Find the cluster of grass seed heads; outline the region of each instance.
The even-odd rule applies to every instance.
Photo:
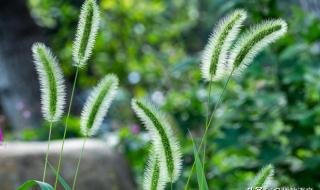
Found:
[[[165,171],[160,168],[160,163],[159,159],[156,154],[152,151],[151,151],[149,160],[148,161],[147,166],[144,173],[143,185],[143,189],[146,190],[162,190],[166,187],[165,186],[166,181],[163,180],[163,172]]]
[[[87,136],[91,136],[95,134],[98,130],[105,116],[110,105],[116,94],[118,87],[118,78],[113,74],[108,74],[100,81],[98,85],[94,88],[86,102],[82,111],[80,122],[83,135]]]
[[[264,189],[269,188],[271,187],[274,173],[274,167],[271,165],[269,165],[261,169],[254,179],[251,181],[248,187],[249,188],[254,188],[252,189],[258,188],[262,188]]]
[[[58,121],[62,116],[65,104],[65,95],[66,97],[63,75],[56,58],[53,55],[50,49],[41,43],[35,43],[32,47],[34,62],[36,69],[38,73],[40,82],[41,98],[41,105],[43,116],[47,121],[52,122]]]
[[[226,71],[229,69],[227,63],[228,53],[235,39],[240,31],[241,26],[245,19],[246,19],[247,15],[246,11],[242,10],[237,10],[223,18],[214,29],[214,30],[209,39],[209,41],[205,48],[203,53],[201,63],[202,61],[201,67],[202,77],[207,81],[212,81],[220,79],[225,76]]]
[[[274,20],[269,20],[262,23],[254,26],[242,35],[240,37],[232,49],[230,54],[230,58],[228,62],[233,69],[239,74],[252,62],[253,58],[267,46],[281,37],[287,32],[287,24],[284,20],[280,19]]]
[[[174,135],[170,126],[167,121],[166,117],[164,113],[160,112],[158,108],[150,103],[149,101],[145,100],[140,100],[132,99],[132,107],[136,114],[144,124],[146,128],[149,132],[152,138],[152,142],[154,149],[155,155],[156,153],[160,162],[160,169],[164,171],[163,179],[166,179],[166,182],[171,182],[171,183],[176,181],[180,175],[181,171],[181,157],[180,146]]]
[[[97,33],[99,26],[100,15],[98,5],[97,5],[95,0],[86,0],[84,4],[82,5],[78,27],[76,33],[76,38],[74,42],[73,49],[73,59],[75,63],[76,66],[81,68],[85,66],[92,53],[92,51],[95,41]]]

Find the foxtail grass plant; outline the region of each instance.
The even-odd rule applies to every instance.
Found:
[[[32,47],[34,62],[37,71],[39,76],[41,95],[41,107],[43,116],[46,121],[50,123],[49,130],[47,150],[46,152],[44,168],[42,181],[44,182],[46,177],[46,172],[48,161],[48,155],[50,147],[51,134],[53,123],[61,119],[63,113],[65,102],[65,87],[62,72],[56,58],[53,55],[50,49],[41,43],[35,43]]]
[[[219,21],[218,25],[214,29],[204,50],[202,55],[201,64],[201,71],[202,77],[205,81],[209,81],[208,90],[209,93],[207,101],[206,125],[207,127],[210,111],[210,100],[211,94],[212,82],[220,79],[226,76],[226,74],[229,69],[227,63],[228,54],[232,44],[240,32],[240,28],[245,20],[247,16],[246,11],[239,9],[229,14]],[[203,163],[205,163],[206,147],[206,141],[204,141],[203,159]],[[203,165],[203,169],[205,166]],[[206,139],[206,137],[203,138]]]
[[[258,189],[256,188],[264,189],[271,188],[274,172],[274,167],[271,165],[269,165],[261,169],[254,179],[252,180],[248,186],[248,189]]]
[[[165,114],[147,100],[146,99],[140,100],[133,99],[131,104],[133,109],[136,114],[140,119],[145,126],[149,133],[152,139],[153,150],[157,156],[160,162],[160,168],[165,172],[162,176],[163,180],[172,184],[177,180],[180,175],[182,166],[180,146],[177,140],[172,131]]]
[[[213,39],[217,39],[221,36],[219,32],[214,32],[210,39],[208,44],[205,49],[202,60],[201,71],[202,76],[205,80],[210,82],[209,86],[208,107],[208,114],[209,112],[210,101],[211,95],[211,81],[217,80],[226,77],[228,78],[219,97],[217,102],[214,107],[212,112],[206,116],[205,130],[200,142],[199,151],[201,150],[203,144],[204,144],[203,167],[205,164],[205,147],[208,129],[211,125],[214,115],[220,103],[231,78],[234,73],[240,75],[245,69],[251,63],[255,56],[271,43],[277,40],[285,34],[287,30],[287,26],[286,22],[280,19],[272,20],[265,21],[260,24],[251,27],[248,31],[241,35],[239,39],[227,49],[225,47],[222,53],[223,46],[222,43],[217,46],[210,44],[219,44],[217,43],[212,43]],[[194,161],[186,184],[184,189],[188,189],[187,188],[194,169],[195,163]],[[215,52],[219,51],[218,57],[224,57],[225,64],[219,64],[219,60],[217,57]],[[245,11],[240,11],[243,17],[242,23],[245,18]],[[214,31],[219,31],[222,24],[218,24],[218,28]],[[225,32],[233,30],[230,28],[226,27]],[[236,15],[239,10],[229,14],[232,15]],[[232,16],[228,16],[225,18],[232,18]],[[220,23],[225,23],[225,19]],[[238,37],[236,33],[233,37]],[[214,53],[207,53],[209,52],[214,52]],[[227,55],[226,59],[224,55]],[[208,120],[208,115],[210,116]]]
[[[95,43],[97,31],[98,31],[100,18],[99,14],[99,10],[95,0],[86,0],[82,6],[80,14],[80,17],[76,33],[76,38],[73,44],[73,57],[74,65],[76,68],[76,72],[75,77],[73,82],[73,86],[70,99],[65,125],[64,133],[63,135],[61,151],[60,151],[56,178],[54,188],[56,190],[57,186],[63,153],[66,134],[68,126],[68,121],[73,101],[74,93],[77,81],[78,74],[79,68],[83,68],[87,63],[89,58],[92,53],[93,47]]]
[[[118,78],[113,74],[108,74],[100,81],[98,85],[94,88],[86,102],[82,111],[81,118],[81,131],[84,137],[84,139],[76,170],[73,182],[72,190],[75,189],[78,173],[79,168],[87,138],[93,135],[95,135],[100,127],[103,120],[117,91],[118,85]]]

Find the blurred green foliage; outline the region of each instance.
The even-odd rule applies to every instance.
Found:
[[[207,85],[201,80],[199,68],[199,56],[215,23],[226,13],[236,8],[244,8],[248,10],[249,16],[246,26],[270,18],[283,18],[288,22],[289,28],[288,35],[272,45],[257,57],[242,77],[234,78],[229,85],[222,104],[218,110],[209,135],[207,161],[206,165],[208,182],[211,189],[242,189],[246,184],[262,166],[273,163],[276,169],[276,180],[279,186],[295,186],[320,188],[320,63],[320,20],[310,13],[303,11],[295,1],[260,0],[256,1],[238,0],[229,1],[217,0],[101,0],[101,26],[93,56],[88,67],[80,75],[79,89],[85,90],[95,84],[97,80],[107,73],[112,72],[119,76],[122,88],[116,102],[109,113],[109,118],[113,118],[113,125],[122,141],[121,148],[125,152],[137,178],[137,183],[141,183],[141,178],[147,157],[148,138],[140,127],[130,108],[130,99],[134,96],[148,96],[170,114],[184,149],[184,170],[182,179],[175,184],[177,189],[183,189],[193,158],[192,144],[186,129],[190,130],[198,137],[203,131],[206,111]],[[72,80],[74,72],[71,59],[72,44],[78,17],[81,1],[71,0],[29,0],[31,11],[38,23],[46,28],[51,45],[61,60],[65,72]],[[225,81],[213,84],[212,108],[217,101]],[[197,188],[195,174],[191,186]]]

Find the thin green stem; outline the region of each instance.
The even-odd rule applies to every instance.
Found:
[[[233,69],[228,77],[228,78],[221,93],[217,102],[212,113],[211,114],[210,119],[206,127],[203,137],[202,136],[201,141],[199,147],[199,151],[201,150],[202,146],[203,142],[204,144],[204,140],[207,136],[207,133],[212,121],[214,115],[221,101],[225,91],[234,71],[234,69]],[[187,190],[187,188],[189,184],[191,177],[192,176],[195,165],[195,161],[194,161],[192,166],[191,171],[188,177],[187,182],[185,186],[184,190]]]
[[[228,84],[229,84],[231,77],[234,71],[233,69],[229,76],[226,83],[225,84],[220,96],[219,97],[219,98],[210,117],[210,119],[207,125],[205,133],[206,134],[208,130],[209,126],[210,126],[214,116],[219,104],[221,103],[222,99]]]
[[[85,145],[87,138],[87,136],[84,137],[86,138],[84,138],[82,147],[80,155],[78,161],[76,170],[73,182],[72,189],[73,190],[75,189],[77,179],[78,173],[79,168],[83,154]]]
[[[45,182],[46,174],[47,167],[48,161],[48,157],[50,146],[51,138],[51,134],[53,122],[51,120],[50,124],[49,129],[48,141],[46,155],[45,159],[45,163],[44,168],[42,181]]]
[[[79,70],[79,67],[77,67],[75,77],[74,79],[72,91],[68,108],[67,116],[65,122],[65,127],[62,141],[62,145],[59,157],[58,165],[57,170],[56,177],[55,181],[54,190],[56,190],[58,181],[58,178],[60,170],[62,157],[64,148],[64,144],[67,130],[69,117],[70,115],[72,105],[73,101],[74,94],[77,81],[78,74]]]
[[[208,91],[207,106],[206,118],[205,125],[206,126],[205,129],[207,127],[210,113],[210,101],[211,97],[212,81],[213,76],[211,73],[211,77],[210,84],[208,86]],[[205,138],[204,143],[203,148],[204,146],[203,153],[203,162],[202,160],[203,167],[204,172],[205,170],[205,161],[206,155],[205,157],[206,153],[206,136]]]

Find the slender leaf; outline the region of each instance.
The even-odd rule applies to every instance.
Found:
[[[65,190],[71,190],[71,188],[63,178],[59,175],[58,176],[58,180]],[[57,174],[57,172],[50,162],[48,162],[48,164],[51,169],[56,176]]]
[[[207,182],[205,176],[201,161],[199,157],[198,151],[195,143],[194,142],[192,135],[191,137],[194,149],[194,154],[196,166],[197,180],[198,180],[199,190],[209,190]]]
[[[39,186],[41,190],[53,190],[53,188],[50,184],[43,182],[42,182],[35,180],[29,180],[27,181],[19,187],[18,186],[17,190],[28,190],[32,187],[38,186],[38,188]]]

